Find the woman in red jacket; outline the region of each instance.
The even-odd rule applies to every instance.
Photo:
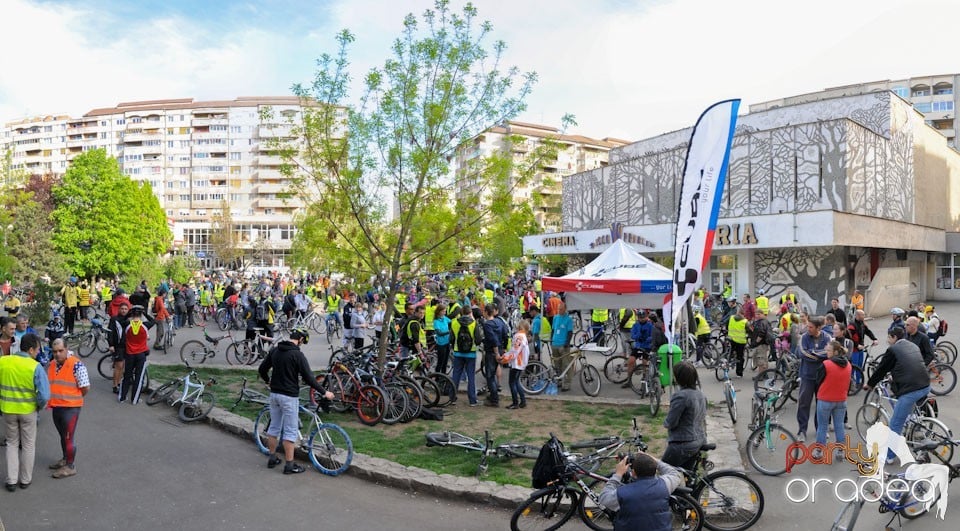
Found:
[[[832,421],[838,443],[845,440],[845,432],[844,419],[846,411],[847,392],[850,385],[852,367],[846,357],[846,350],[840,342],[834,340],[826,346],[827,359],[821,365],[818,372],[819,386],[817,392],[817,443],[826,444],[828,427]]]

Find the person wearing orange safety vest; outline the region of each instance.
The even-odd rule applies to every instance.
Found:
[[[63,458],[48,467],[54,470],[52,477],[58,479],[76,475],[75,460],[76,453],[75,434],[79,416],[83,403],[83,397],[87,394],[90,385],[88,371],[80,359],[68,351],[62,339],[57,339],[52,342],[53,360],[47,368],[47,375],[50,385],[50,399],[48,404],[52,411],[52,419],[60,437],[61,447]]]

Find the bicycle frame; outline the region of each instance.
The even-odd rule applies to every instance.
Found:
[[[175,405],[183,403],[192,405],[196,403],[196,399],[202,394],[205,389],[205,385],[203,381],[195,382],[191,381],[190,376],[196,377],[198,376],[195,371],[191,371],[190,373],[183,377],[184,387],[181,396],[175,400],[171,402],[171,405]]]

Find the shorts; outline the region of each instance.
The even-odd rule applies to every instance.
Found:
[[[638,359],[642,359],[646,360],[650,359],[650,353],[648,350],[636,348],[632,348],[630,355]]]
[[[267,436],[278,437],[283,440],[295,442],[299,442],[299,401],[298,397],[292,397],[276,393],[271,393],[269,403],[271,423],[267,431]]]

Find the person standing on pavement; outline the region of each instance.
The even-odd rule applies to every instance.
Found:
[[[165,325],[170,318],[170,315],[166,307],[165,297],[167,292],[161,288],[154,299],[153,308],[155,321],[160,325],[157,328],[156,339],[153,346],[154,350],[162,350],[164,341],[164,337],[166,332]]]
[[[58,479],[76,475],[75,460],[76,453],[75,432],[84,397],[90,388],[88,372],[84,364],[73,353],[68,351],[63,339],[57,339],[52,342],[53,362],[47,367],[47,376],[50,386],[50,399],[48,404],[52,410],[52,419],[60,437],[61,447],[63,458],[49,466],[54,471],[51,477]]]
[[[868,337],[872,341],[871,346],[877,345],[878,341],[875,335],[865,323],[865,312],[861,309],[857,309],[854,313],[853,323],[848,326],[849,335],[854,345],[850,361],[855,365],[859,367],[864,367],[865,363],[866,341]],[[854,377],[859,378],[861,374],[857,373]],[[859,381],[855,382],[859,385],[864,382]]]
[[[76,285],[77,279],[71,276],[67,283],[61,288],[60,293],[65,309],[65,328],[67,334],[74,334],[74,327],[78,311],[78,293]]]
[[[846,403],[851,380],[852,368],[846,357],[846,350],[841,342],[834,340],[829,343],[826,348],[827,359],[819,366],[817,379],[818,385],[816,394],[817,400],[817,438],[816,442],[822,445],[826,444],[828,428],[833,424],[837,442],[843,442],[845,438]],[[822,454],[815,457],[821,458]]]
[[[574,326],[573,321],[567,310],[565,303],[561,302],[557,309],[557,314],[553,316],[552,329],[552,357],[551,361],[556,374],[562,374],[573,359],[570,352]],[[566,371],[561,390],[565,391],[569,391],[572,379],[572,371]]]
[[[309,341],[309,334],[305,329],[298,328],[291,331],[289,340],[279,342],[267,355],[257,370],[260,376],[270,388],[269,404],[271,421],[267,431],[268,450],[270,454],[267,465],[271,469],[284,462],[283,474],[297,474],[305,471],[304,467],[294,461],[295,446],[299,438],[298,431],[299,389],[302,382],[315,390],[328,401],[335,396],[321,386],[312,372],[306,358],[300,349],[300,345],[305,344]],[[275,453],[282,438],[283,459]]]
[[[483,405],[491,407],[499,407],[499,382],[497,376],[498,368],[501,362],[502,346],[506,341],[504,337],[507,333],[502,321],[496,318],[496,305],[491,302],[484,305],[484,319],[482,323],[484,335],[483,347],[484,351],[483,360],[483,372],[488,388],[488,396]]]
[[[889,424],[890,430],[897,434],[901,433],[907,418],[917,401],[927,396],[930,390],[930,378],[919,347],[904,338],[904,328],[892,327],[888,332],[888,340],[889,347],[863,389],[870,392],[888,374],[892,375],[891,391],[897,399]],[[891,462],[894,455],[892,451],[888,451],[887,462]]]
[[[828,311],[828,314],[832,314],[836,320],[836,324],[845,328],[847,325],[847,318],[845,310],[840,307],[839,300],[838,298],[833,298],[831,301],[831,310]]]
[[[744,316],[741,310],[736,310],[734,315],[729,318],[726,323],[727,332],[731,347],[731,355],[736,361],[736,376],[743,377],[745,349],[747,341],[747,325],[749,322]]]
[[[707,404],[705,396],[699,389],[699,380],[696,368],[689,361],[684,361],[674,366],[673,372],[680,389],[671,396],[669,410],[663,424],[668,431],[667,447],[661,461],[672,466],[693,469],[701,447],[707,442],[705,421]]]
[[[15,491],[18,484],[22,490],[28,488],[31,483],[35,457],[36,436],[38,411],[44,408],[50,397],[50,388],[46,373],[36,359],[41,347],[41,338],[34,334],[26,334],[20,342],[20,351],[14,354],[0,357],[0,406],[6,430],[6,489],[11,492]]]
[[[451,323],[451,319],[446,316],[447,305],[441,303],[436,306],[433,325],[437,356],[437,364],[435,371],[445,375],[449,362],[451,347],[451,340],[452,336],[450,328]]]
[[[771,347],[770,340],[773,335],[772,326],[770,322],[767,318],[766,312],[758,309],[756,312],[756,318],[751,324],[751,347],[755,368],[758,374],[767,370]]]
[[[797,416],[798,426],[798,442],[805,442],[809,420],[811,404],[815,395],[817,386],[817,377],[821,364],[826,358],[826,347],[833,338],[822,330],[823,322],[822,317],[811,316],[808,320],[807,331],[800,337],[800,354],[801,362],[799,371],[800,381]]]
[[[140,398],[141,383],[146,366],[146,358],[149,354],[149,336],[148,331],[156,322],[146,315],[142,306],[134,305],[130,311],[130,318],[124,331],[123,335],[125,350],[123,381],[121,381],[118,402],[124,402],[129,391],[132,405],[138,403]]]
[[[124,338],[124,334],[129,321],[128,315],[129,311],[129,304],[124,297],[123,302],[119,303],[116,315],[111,318],[108,325],[107,338],[109,351],[113,354],[113,393],[118,394],[124,372],[125,352],[126,344]]]

